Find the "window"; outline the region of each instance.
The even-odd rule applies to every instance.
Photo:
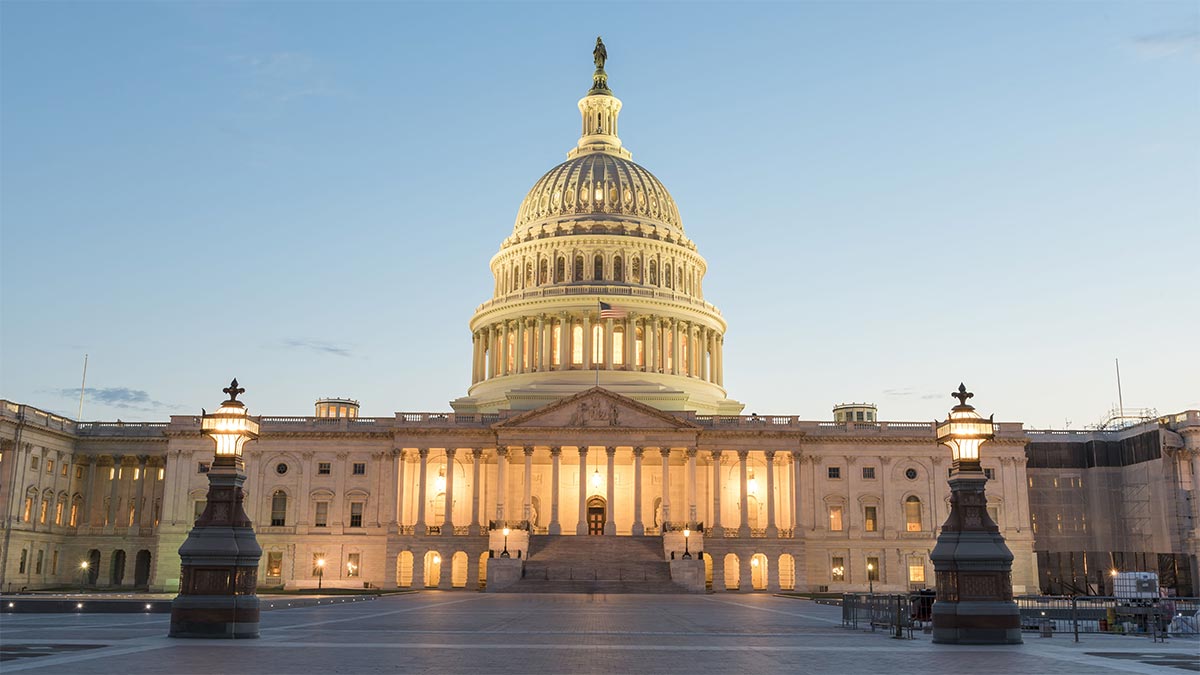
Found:
[[[44,559],[44,550],[39,549],[36,553],[36,560],[35,564],[34,573],[39,575],[42,574]]]
[[[58,568],[59,552],[57,549],[52,552],[51,561],[51,574],[55,576],[58,572]]]
[[[32,510],[33,498],[27,496],[24,505],[23,514],[23,518],[22,518],[24,522],[30,522],[32,514]]]
[[[209,464],[205,462],[198,462],[197,473],[203,474],[209,472]]]
[[[77,527],[78,521],[78,514],[79,506],[78,502],[72,502],[69,514],[69,527]]]
[[[910,480],[915,480],[918,476],[918,472],[913,468],[908,468],[905,472],[905,477]]]
[[[581,324],[575,323],[572,328],[571,346],[572,352],[571,365],[582,365],[583,361],[583,329]]]
[[[347,577],[359,577],[361,572],[360,568],[361,554],[359,553],[349,553],[347,557],[347,562],[346,567],[347,573]]]
[[[985,477],[989,480],[994,480],[995,476],[994,475],[994,469],[990,468],[986,468],[982,471],[984,471]]]
[[[135,522],[135,502],[131,499],[128,505],[128,526],[130,527],[134,526]]]
[[[319,462],[317,471],[318,475],[331,475],[331,462]]]
[[[354,463],[352,471],[353,475],[365,475],[366,471],[366,463]]]
[[[862,411],[857,411],[856,414],[856,421],[860,421],[858,422],[864,421],[864,412]]]
[[[55,464],[54,460],[47,459],[46,464],[46,473],[51,474],[53,473]]]
[[[68,475],[68,470],[69,466],[65,461],[60,468],[60,476],[65,477]]]
[[[844,558],[839,556],[832,557],[831,570],[831,577],[832,581],[839,582],[845,581],[845,571]]]
[[[910,532],[918,532],[922,530],[921,500],[915,496],[910,496],[905,500],[904,507],[906,522],[906,530]]]
[[[602,255],[597,254],[594,259],[593,279],[598,281],[603,280],[604,274],[604,267]]]
[[[327,527],[328,513],[329,502],[317,502],[316,506],[314,524],[315,527]]]
[[[877,531],[877,506],[864,506],[864,527],[866,532],[873,532]]]
[[[880,581],[880,574],[879,557],[867,557],[867,563],[868,579],[871,581]]]
[[[37,456],[30,456],[30,466],[31,470],[38,470],[40,466],[40,458]]]
[[[832,531],[843,531],[843,510],[842,506],[838,505],[829,507],[829,529]]]
[[[286,526],[287,494],[281,490],[277,490],[272,496],[271,517],[271,526]]]
[[[616,366],[624,365],[625,340],[624,327],[618,326],[614,328],[612,339],[612,364]]]
[[[583,256],[576,256],[574,264],[574,268],[573,281],[583,281],[584,261]]]
[[[267,559],[266,576],[271,579],[278,579],[281,577],[282,565],[282,552],[268,552]]]
[[[276,465],[275,470],[278,475],[283,475],[287,473],[288,469],[288,464],[280,462]]]
[[[875,479],[875,467],[862,467],[862,478],[867,480],[871,480]]]
[[[206,500],[198,500],[193,503],[194,520],[199,520],[204,512],[206,505]]]
[[[352,502],[350,506],[350,521],[349,526],[353,528],[361,528],[362,526],[363,502]]]
[[[159,468],[157,472],[157,479],[159,480],[163,480],[165,473],[165,469],[163,468]]]
[[[840,467],[828,467],[827,472],[828,478],[833,479],[840,479]]]
[[[43,499],[40,504],[39,515],[39,523],[44,524],[47,520],[49,505],[49,500]]]
[[[19,563],[19,573],[24,574],[26,569],[27,563],[28,552],[26,549],[22,549],[21,551]]]
[[[923,559],[919,558],[914,558],[909,560],[908,573],[909,581],[915,583],[925,583],[925,568]]]
[[[54,525],[62,525],[62,519],[64,508],[64,504],[61,500],[56,503],[55,512]]]
[[[83,477],[84,471],[82,466],[77,466],[75,472],[75,479],[82,479]]]

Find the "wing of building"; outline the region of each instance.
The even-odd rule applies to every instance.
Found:
[[[613,95],[601,64],[579,106],[583,133],[564,161],[538,179],[520,204],[515,225],[490,263],[495,287],[472,317],[472,380],[466,395],[451,402],[452,412],[401,412],[386,418],[362,418],[352,399],[321,399],[313,417],[262,416],[260,437],[246,449],[246,507],[264,551],[258,577],[262,587],[430,587],[476,589],[489,584],[487,562],[500,554],[520,561],[524,578],[502,580],[514,590],[664,590],[673,582],[722,590],[893,591],[932,586],[930,551],[949,510],[949,454],[938,444],[932,422],[881,422],[871,404],[841,404],[829,421],[772,415],[747,415],[725,392],[722,359],[727,323],[702,293],[707,264],[685,232],[679,209],[661,181],[633,160],[617,135],[622,102]],[[9,590],[81,585],[177,590],[180,545],[204,506],[212,443],[202,435],[199,415],[152,423],[80,423],[20,403],[0,401],[0,513],[3,517],[0,585]],[[1195,595],[1197,541],[1200,536],[1200,412],[1189,411],[1118,430],[1081,433],[1026,431],[1021,423],[1001,423],[983,453],[990,513],[1014,553],[1013,582],[1016,593],[1097,589],[1096,570],[1154,571],[1181,594]],[[681,582],[670,566],[685,554],[703,558],[705,579]]]

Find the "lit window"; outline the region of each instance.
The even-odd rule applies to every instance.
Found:
[[[879,557],[867,557],[867,568],[869,581],[879,581],[880,577],[880,572]]]
[[[327,527],[328,513],[329,502],[317,502],[316,506],[314,524],[315,527]]]
[[[346,567],[347,573],[347,577],[359,577],[361,573],[361,553],[349,553],[347,556],[347,562]]]
[[[354,463],[352,471],[353,475],[365,475],[366,471],[366,463]]]
[[[77,527],[78,521],[78,515],[79,503],[72,503],[69,515],[69,527]]]
[[[165,473],[165,469],[163,468],[159,468],[157,472],[157,479],[159,480],[163,480]]]
[[[910,496],[905,501],[904,506],[906,521],[906,530],[910,532],[917,532],[922,531],[922,524],[921,503],[919,498],[915,496]]]
[[[282,565],[282,552],[268,552],[267,557],[266,577],[277,579],[281,577]]]
[[[864,506],[864,529],[868,532],[873,532],[877,531],[877,506]]]
[[[75,479],[82,479],[83,477],[84,471],[82,466],[77,466],[75,472]]]
[[[918,559],[909,561],[908,570],[909,581],[915,583],[925,583],[925,566],[923,560]]]
[[[361,502],[352,502],[350,506],[350,521],[349,526],[353,528],[358,528],[362,527],[362,517],[364,504]]]
[[[47,459],[46,464],[46,473],[53,473],[54,468],[55,464],[54,460]]]
[[[839,556],[833,556],[831,563],[831,580],[837,582],[845,581],[845,569],[844,558]]]
[[[624,352],[625,346],[624,337],[624,331],[622,327],[618,327],[614,329],[612,351],[612,363],[617,366],[624,365]]]
[[[583,329],[581,325],[577,323],[572,326],[572,357],[571,361],[572,365],[582,365],[583,361]]]
[[[62,519],[64,508],[64,503],[60,501],[56,503],[55,514],[55,520],[54,518],[55,525],[62,525]]]
[[[871,480],[875,479],[875,467],[862,467],[862,478],[864,479]]]
[[[44,499],[40,503],[39,518],[39,523],[45,524],[48,515],[49,501]]]
[[[838,505],[829,507],[829,523],[831,531],[843,531],[843,510],[842,506]]]

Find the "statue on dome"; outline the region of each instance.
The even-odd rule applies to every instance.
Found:
[[[598,70],[603,70],[607,59],[607,52],[600,36],[598,35],[593,53],[594,62]]]

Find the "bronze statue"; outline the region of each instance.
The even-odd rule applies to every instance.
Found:
[[[603,70],[607,59],[607,52],[600,36],[598,35],[593,53],[594,62],[598,70]]]

